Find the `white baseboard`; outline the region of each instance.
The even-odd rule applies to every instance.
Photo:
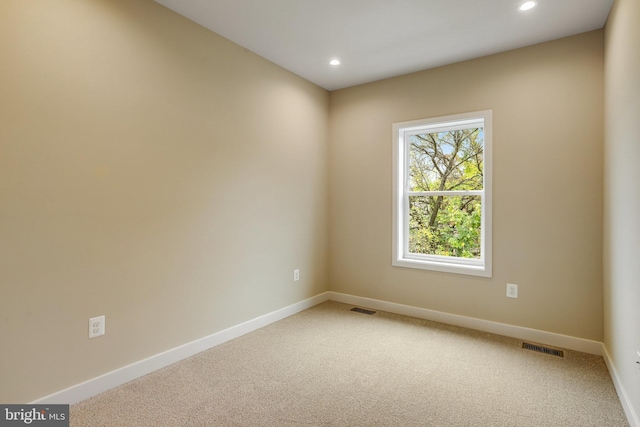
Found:
[[[197,340],[166,351],[107,373],[89,380],[31,402],[31,404],[72,404],[76,403],[142,376],[211,348],[285,318],[321,303],[329,299],[328,292],[316,296],[291,305]]]
[[[599,342],[558,334],[442,312],[411,306],[334,292],[326,292],[194,341],[166,351],[33,401],[31,404],[73,404],[113,388],[174,363],[290,316],[328,300],[376,309],[497,334],[603,356],[609,370],[622,404],[632,427],[640,427],[637,416],[603,344]]]
[[[640,419],[633,406],[630,398],[624,386],[621,381],[616,369],[606,348],[603,344],[603,358],[608,369],[613,382],[629,423],[631,427],[640,427]]]
[[[442,312],[411,306],[334,292],[328,292],[330,300],[347,304],[359,306],[449,324],[535,342],[592,354],[602,356],[604,360],[616,389],[619,399],[627,417],[630,427],[640,427],[640,420],[621,381],[604,344],[600,342],[522,327]]]
[[[574,350],[601,356],[603,355],[603,346],[601,342],[579,338],[496,322],[447,313],[411,306],[334,292],[329,292],[329,299],[338,302],[366,307],[389,312],[448,324],[530,341],[537,343]]]

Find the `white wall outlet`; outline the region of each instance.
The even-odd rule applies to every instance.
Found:
[[[640,351],[637,351],[636,354],[636,360],[635,362],[638,375],[640,375]]]
[[[95,317],[89,319],[89,338],[94,338],[105,334],[105,315]]]
[[[506,286],[506,296],[510,298],[518,298],[518,285],[516,284],[512,284],[508,283]]]
[[[299,269],[295,269],[293,273],[293,280],[295,281],[299,281],[300,279],[300,271]]]

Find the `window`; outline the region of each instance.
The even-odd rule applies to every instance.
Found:
[[[394,124],[394,191],[393,240],[393,265],[398,266],[491,277],[491,149],[492,143],[491,120],[492,110],[476,112]]]

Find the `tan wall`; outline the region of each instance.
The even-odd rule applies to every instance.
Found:
[[[328,290],[326,268],[328,93],[149,0],[2,0],[0,8],[0,403],[26,402]],[[106,314],[106,336],[88,340],[88,317]],[[293,268],[301,268],[301,281],[293,283]]]
[[[605,36],[605,124],[605,181],[604,252],[605,318],[604,342],[617,372],[635,410],[636,417],[640,417],[640,376],[636,363],[636,352],[640,350],[640,263],[637,258],[640,253],[640,21],[640,3],[636,0],[616,0],[607,22]]]
[[[396,78],[332,92],[330,112],[330,290],[595,340],[602,341],[602,151],[603,129],[603,30]],[[485,109],[493,109],[494,152],[493,187],[493,275],[491,279],[395,267],[391,267],[392,199],[392,123]],[[520,296],[518,300],[505,298],[506,282],[519,284]]]

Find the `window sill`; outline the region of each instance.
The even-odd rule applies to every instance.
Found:
[[[466,275],[470,275],[484,277],[492,277],[491,268],[485,265],[467,265],[450,262],[442,262],[412,259],[410,258],[402,258],[400,259],[394,259],[391,265],[398,267],[410,268],[427,270]]]

